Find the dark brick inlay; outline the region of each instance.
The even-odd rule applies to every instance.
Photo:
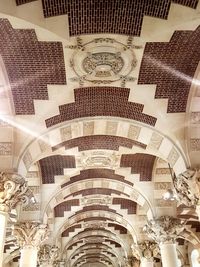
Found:
[[[173,1],[169,0],[156,1],[148,0],[141,1],[141,0],[92,0],[42,0],[43,6],[44,16],[48,17],[68,14],[70,35],[90,34],[101,33],[110,33],[130,35],[140,35],[144,15],[155,17],[163,19],[167,19],[171,2],[175,2],[195,9],[199,0],[177,0]]]
[[[157,158],[153,155],[138,153],[135,154],[123,154],[121,157],[120,167],[131,167],[131,173],[134,174],[140,174],[140,181],[151,181],[152,177],[152,173],[155,159]]]
[[[62,188],[66,186],[75,182],[84,180],[88,179],[103,178],[111,179],[123,182],[124,183],[131,185],[133,185],[134,184],[130,182],[125,180],[125,177],[117,174],[116,175],[114,170],[98,168],[99,169],[93,169],[81,170],[79,175],[74,176],[70,178],[70,181],[65,183],[61,185],[61,189]]]
[[[77,199],[70,199],[72,200],[65,201],[57,205],[54,209],[55,218],[56,217],[64,217],[64,212],[67,211],[71,211],[71,207],[74,206],[79,206],[79,200]]]
[[[65,69],[62,42],[41,42],[37,40],[35,30],[25,29],[13,29],[11,25],[7,19],[0,19],[0,53],[3,59],[9,79],[14,102],[15,112],[17,115],[34,114],[34,107],[33,100],[47,100],[48,98],[47,84],[66,84]]]
[[[62,233],[62,237],[68,237],[69,235],[69,233],[71,233],[75,231],[77,229],[81,229],[82,228],[81,224],[78,224],[74,225],[68,228]]]
[[[67,121],[78,118],[88,117],[103,116],[110,116],[126,118],[138,121],[154,126],[156,122],[156,118],[146,114],[142,113],[144,105],[132,102],[128,102],[129,95],[130,89],[126,88],[112,87],[87,87],[75,89],[75,103],[72,103],[59,106],[60,114],[50,118],[46,120],[46,126],[49,127],[58,124],[62,122]]]
[[[113,205],[118,204],[116,205],[120,205],[121,209],[126,209],[128,210],[128,214],[136,214],[137,203],[136,203],[133,201],[128,199],[120,198],[113,198]]]
[[[85,136],[72,139],[61,143],[53,147],[52,150],[54,151],[64,146],[66,150],[74,147],[78,147],[79,151],[90,150],[97,149],[118,150],[120,146],[130,148],[130,150],[133,146],[138,146],[144,149],[146,149],[146,145],[140,142],[123,137],[107,135],[93,135],[89,136]]]
[[[192,81],[197,67],[200,60],[200,52],[199,48],[200,44],[200,26],[194,31],[175,31],[170,41],[171,42],[158,42],[152,43],[150,42],[146,44],[142,61],[140,71],[138,83],[141,84],[157,84],[155,98],[168,98],[168,106],[167,113],[180,112],[185,112],[187,103],[188,96]]]
[[[120,232],[120,234],[127,234],[127,229],[124,227],[120,225],[113,223],[108,223],[108,227],[113,227],[115,230]]]
[[[173,0],[174,3],[180,4],[188,7],[196,9],[195,8],[197,7],[199,0]]]
[[[38,0],[16,0],[16,5],[20,5],[25,4],[36,1]]]
[[[57,175],[64,175],[64,168],[75,168],[76,166],[75,161],[75,157],[73,156],[67,156],[55,155],[53,156],[52,156],[39,160],[39,163],[41,171],[42,179],[42,183],[45,184],[54,183],[54,176]]]

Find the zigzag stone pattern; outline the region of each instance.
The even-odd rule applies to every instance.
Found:
[[[197,8],[198,0],[193,0],[189,1],[185,0],[177,0],[173,1],[169,0],[156,1],[148,0],[143,1],[139,0],[123,0],[125,1],[117,0],[75,0],[42,0],[44,16],[49,17],[67,14],[69,19],[69,27],[70,35],[92,34],[99,33],[107,33],[131,35],[139,36],[141,31],[144,14],[145,15],[163,19],[167,19],[170,7],[173,2],[193,8]]]
[[[121,157],[120,167],[131,167],[131,173],[134,174],[140,174],[140,181],[151,181],[152,179],[152,173],[154,164],[156,157],[152,155],[140,153],[135,153],[137,154],[123,154]]]
[[[41,171],[42,179],[42,183],[45,184],[54,183],[54,176],[57,175],[64,175],[64,168],[74,168],[76,167],[75,158],[74,156],[69,156],[53,155],[39,160],[39,163]]]
[[[138,83],[141,84],[157,84],[155,98],[168,98],[168,106],[167,113],[185,112],[187,103],[188,96],[192,81],[197,67],[200,60],[200,53],[199,49],[200,43],[200,26],[194,31],[175,31],[170,41],[171,42],[150,42],[146,44],[141,65]]]
[[[75,103],[72,103],[59,106],[60,114],[50,118],[46,120],[46,124],[47,128],[53,126],[62,122],[67,121],[78,118],[88,117],[103,116],[110,116],[126,118],[142,122],[155,127],[156,119],[155,117],[142,113],[144,105],[127,101],[129,97],[130,89],[126,88],[114,87],[86,87],[82,88],[75,89]]]
[[[62,42],[41,42],[37,40],[35,30],[29,29],[13,29],[10,23],[7,19],[0,19],[0,53],[3,59],[5,65],[11,88],[16,115],[29,115],[35,113],[33,100],[35,99],[43,100],[47,100],[48,98],[47,84],[66,84],[65,69]]]

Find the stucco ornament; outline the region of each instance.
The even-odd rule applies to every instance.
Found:
[[[57,261],[59,257],[59,248],[55,246],[51,246],[46,244],[41,246],[39,251],[38,254],[38,263],[41,264],[46,265],[44,264],[50,265],[50,264],[54,266],[54,265],[56,266],[57,265]]]
[[[16,238],[19,246],[21,248],[27,247],[31,248],[33,247],[39,249],[40,245],[42,245],[42,243],[46,241],[50,233],[50,232],[47,225],[46,224],[42,224],[38,222],[35,222],[28,221],[24,222],[16,223],[13,227],[13,234]]]
[[[20,203],[24,205],[28,204],[33,195],[31,191],[28,187],[27,183],[24,179],[24,178],[19,175],[15,174],[8,174],[1,172],[0,173],[0,211],[6,212],[10,212],[13,209]]]
[[[160,218],[153,220],[148,221],[146,225],[144,226],[143,231],[151,238],[156,242],[160,244],[161,243],[169,243],[173,242],[174,243],[176,239],[180,234],[180,233],[184,231],[186,221],[185,221],[175,218],[168,216],[161,216]]]
[[[199,180],[197,176],[198,171],[190,170],[188,168],[188,170],[175,177],[173,183],[174,181],[174,187],[176,191],[177,197],[178,195],[178,200],[180,204],[184,204],[187,206],[195,206],[200,205],[200,184]]]
[[[135,68],[137,64],[137,61],[135,53],[135,49],[139,49],[142,47],[133,44],[133,38],[129,36],[125,44],[118,41],[113,38],[96,38],[88,42],[84,43],[82,39],[78,36],[76,45],[69,45],[65,48],[73,49],[75,50],[71,58],[70,62],[70,66],[76,75],[75,77],[71,78],[72,81],[79,82],[79,85],[82,86],[86,83],[90,83],[95,85],[104,84],[110,84],[117,81],[121,82],[121,87],[125,87],[126,82],[132,82],[136,80],[136,78],[132,76],[132,72]]]

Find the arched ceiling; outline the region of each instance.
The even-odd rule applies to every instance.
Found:
[[[1,171],[16,171],[25,177],[35,196],[36,203],[18,209],[18,220],[39,220],[49,224],[51,235],[48,243],[59,246],[61,259],[69,262],[71,267],[80,266],[85,267],[122,266],[131,255],[131,244],[147,238],[142,230],[147,220],[162,215],[171,215],[189,219],[187,223],[187,229],[177,242],[178,246],[184,246],[184,240],[190,241],[194,247],[198,243],[200,227],[194,210],[183,205],[177,207],[176,201],[165,201],[162,196],[167,189],[173,188],[169,164],[177,176],[188,167],[194,168],[200,166],[200,108],[199,79],[200,5],[198,0],[131,1],[71,0],[5,0],[0,0],[0,149]],[[5,249],[5,262],[18,261],[19,250],[8,231]]]

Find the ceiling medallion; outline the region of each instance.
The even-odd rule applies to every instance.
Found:
[[[104,84],[110,84],[114,82],[120,81],[121,87],[125,87],[127,81],[132,82],[136,80],[136,77],[129,76],[137,64],[137,60],[133,49],[140,49],[142,46],[137,46],[133,44],[133,37],[128,37],[126,45],[112,38],[96,38],[91,41],[84,43],[80,37],[77,38],[77,44],[75,45],[66,46],[66,48],[74,49],[75,50],[70,60],[70,66],[73,70],[76,75],[76,77],[71,78],[72,81],[79,82],[79,85],[82,86],[87,82],[97,85]]]

